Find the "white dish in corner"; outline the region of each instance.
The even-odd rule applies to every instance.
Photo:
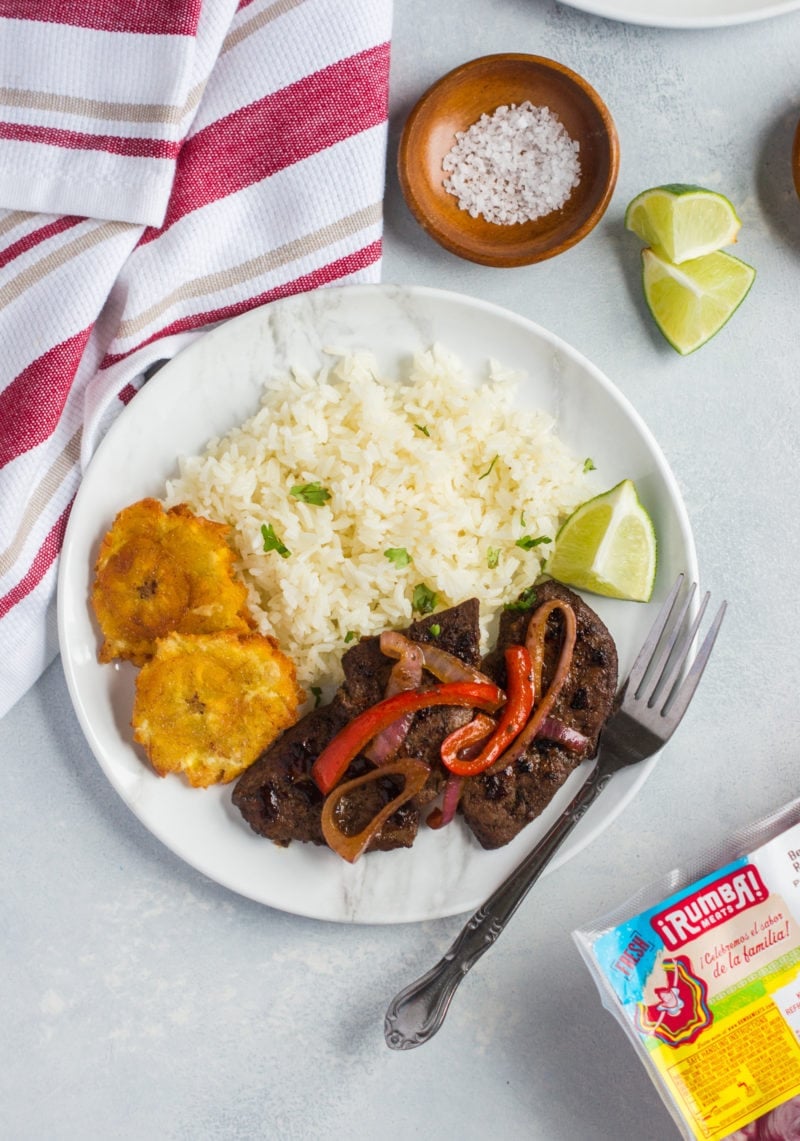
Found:
[[[201,452],[210,437],[230,429],[256,410],[265,381],[294,365],[314,370],[322,363],[324,350],[372,349],[384,374],[391,377],[411,354],[438,342],[456,351],[472,377],[483,376],[490,357],[527,374],[523,399],[554,414],[558,434],[578,456],[591,456],[605,487],[631,476],[654,521],[660,542],[659,574],[653,601],[646,605],[589,598],[617,641],[621,671],[627,672],[661,602],[679,570],[697,580],[696,549],[677,485],[656,441],[632,407],[601,372],[566,343],[526,319],[482,301],[447,292],[414,287],[354,286],[328,289],[283,300],[241,316],[200,338],[159,372],[120,415],[91,461],[73,508],[62,553],[59,580],[59,635],[64,669],[76,713],[93,752],[115,789],[150,831],[194,868],[236,892],[275,908],[320,919],[364,923],[408,922],[462,913],[477,907],[552,823],[582,777],[574,775],[547,810],[506,848],[485,853],[459,822],[439,833],[423,828],[413,849],[368,855],[352,867],[326,849],[295,843],[285,850],[254,834],[231,805],[231,786],[192,790],[178,778],[157,778],[133,742],[130,727],[135,671],[128,664],[100,665],[97,661],[98,633],[87,600],[99,543],[118,510],[144,496],[163,494],[165,479],[176,472],[177,455]],[[557,868],[606,827],[635,795],[654,765],[654,760],[618,775],[551,864]]]
[[[685,29],[718,27],[746,23],[779,16],[800,9],[800,0],[560,0],[565,4],[592,14],[628,23]]]

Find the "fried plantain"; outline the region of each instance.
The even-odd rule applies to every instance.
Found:
[[[243,772],[282,731],[297,721],[297,709],[306,696],[297,684],[294,664],[280,651],[274,639],[254,633],[242,634],[226,631],[205,635],[172,633],[159,641],[154,656],[138,673],[132,722],[135,740],[143,746],[155,771],[162,777],[171,772],[183,773],[191,785],[199,787],[230,781]]]
[[[147,497],[120,511],[102,542],[95,569],[91,599],[104,639],[98,655],[102,663],[121,657],[140,667],[154,654],[156,640],[172,632],[205,634],[225,629],[246,633],[255,626],[247,608],[245,585],[234,577],[234,555],[228,543],[229,526],[196,515],[182,504],[165,511],[159,501]]]

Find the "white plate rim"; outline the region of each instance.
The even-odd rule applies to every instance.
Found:
[[[109,756],[103,741],[96,731],[92,711],[92,697],[80,672],[87,664],[74,654],[70,641],[73,624],[67,615],[82,603],[76,596],[76,573],[86,608],[90,567],[85,546],[81,551],[72,538],[91,508],[93,481],[100,480],[104,457],[111,454],[129,429],[172,378],[174,362],[194,360],[215,337],[233,336],[264,311],[273,314],[306,299],[301,295],[276,301],[227,322],[205,335],[173,359],[119,416],[100,445],[89,466],[74,503],[60,559],[58,586],[58,625],[62,662],[72,703],[85,736],[98,763],[120,796],[149,831],[184,861],[210,879],[239,894],[286,912],[323,920],[376,924],[414,922],[464,913],[477,907],[488,892],[415,906],[413,899],[401,914],[368,900],[366,907],[357,903],[358,883],[344,886],[341,899],[328,906],[309,906],[301,899],[282,890],[253,890],[234,875],[219,872],[212,849],[205,853],[187,850],[168,829],[158,825],[140,805],[128,773],[119,769],[117,759]],[[689,578],[698,579],[696,550],[688,516],[675,478],[654,436],[630,402],[596,366],[564,340],[525,317],[487,301],[445,290],[419,286],[351,285],[316,291],[312,303],[335,312],[343,302],[385,298],[422,309],[439,303],[452,305],[514,327],[583,371],[615,410],[626,417],[646,448],[665,487],[683,547],[682,564]],[[607,792],[605,812],[588,815],[550,864],[550,873],[584,848],[613,822],[642,786],[657,761],[657,757],[614,779],[625,787],[615,803]],[[509,869],[509,858],[519,859],[533,839],[533,824],[505,849],[480,855],[486,862],[486,875],[498,884]],[[574,775],[541,818],[543,828],[560,811],[574,790]],[[377,854],[375,859],[387,860],[410,853]],[[604,601],[596,598],[590,602],[598,609]],[[291,851],[311,847],[292,844]],[[355,870],[344,865],[344,873],[349,876]],[[370,860],[362,860],[357,867],[362,868]],[[256,837],[258,843],[274,847]]]
[[[700,29],[733,26],[779,17],[800,9],[800,0],[779,0],[766,6],[756,5],[743,11],[725,11],[703,10],[709,0],[698,0],[699,11],[691,15],[672,15],[667,12],[660,14],[648,9],[648,0],[644,0],[641,6],[630,8],[625,0],[579,0],[559,0],[563,4],[594,15],[622,22],[647,26],[680,29]],[[719,0],[711,0],[715,9],[719,8]]]

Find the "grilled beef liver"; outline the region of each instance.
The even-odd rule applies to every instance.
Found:
[[[380,652],[378,636],[364,638],[348,649],[342,660],[344,681],[329,705],[313,710],[287,731],[240,777],[233,791],[233,801],[253,830],[284,847],[294,839],[324,845],[320,822],[323,798],[311,776],[311,766],[330,740],[351,720],[383,698],[393,661]],[[419,827],[419,806],[436,796],[444,778],[439,762],[439,748],[443,737],[472,717],[471,711],[451,706],[419,711],[414,718],[400,753],[421,758],[432,766],[432,777],[422,793],[391,816],[369,847],[385,850],[412,845]],[[403,633],[416,642],[431,642],[474,666],[480,661],[479,602],[474,599],[416,621]],[[387,779],[370,783],[341,806],[340,825],[350,834],[358,832],[375,813],[399,792],[403,781]],[[357,758],[346,775],[356,777],[372,767],[365,758]],[[423,680],[432,685],[436,679],[425,673]]]
[[[233,791],[232,800],[252,829],[281,846],[286,846],[294,839],[324,845],[320,822],[323,797],[311,776],[311,766],[324,747],[347,723],[347,716],[331,704],[312,711],[283,733],[238,780]]]
[[[345,652],[342,661],[344,680],[334,699],[351,719],[383,698],[394,661],[381,652],[379,635],[362,638]],[[413,622],[403,633],[416,643],[432,643],[472,666],[478,666],[480,659],[479,604],[477,599],[470,599],[456,606]],[[426,674],[428,682],[432,685],[436,679]]]
[[[542,811],[579,762],[595,754],[599,734],[612,709],[617,687],[617,653],[613,639],[599,617],[574,592],[552,580],[535,587],[534,605],[529,609],[506,609],[501,616],[497,646],[484,660],[483,669],[501,685],[505,684],[504,650],[510,644],[523,643],[533,609],[553,597],[569,602],[576,615],[577,637],[572,666],[551,714],[589,739],[586,747],[578,754],[557,743],[539,739],[511,766],[503,766],[502,758],[485,773],[465,781],[460,804],[464,819],[484,848],[491,849],[505,845]],[[556,611],[548,621],[543,686],[548,684],[556,665],[561,638],[561,615]]]
[[[497,644],[480,667],[501,686],[506,684],[504,654],[507,645],[523,643],[534,608],[553,597],[569,602],[577,618],[577,640],[570,671],[553,709],[553,716],[585,736],[588,742],[581,753],[540,738],[511,766],[503,766],[502,759],[485,773],[465,781],[460,806],[465,821],[485,849],[497,848],[507,843],[545,808],[577,764],[596,752],[598,736],[612,709],[617,686],[617,654],[613,639],[599,618],[579,596],[555,581],[537,585],[532,606],[505,609],[501,616]],[[380,652],[379,637],[364,637],[343,655],[344,681],[330,704],[311,712],[279,738],[237,781],[232,800],[254,831],[285,847],[294,839],[324,845],[320,822],[323,798],[311,776],[311,766],[329,741],[351,720],[383,698],[393,661]],[[416,714],[400,753],[421,758],[431,766],[431,776],[422,794],[393,814],[370,845],[371,850],[412,846],[418,830],[421,808],[438,794],[446,777],[439,758],[442,739],[473,716],[471,711],[453,707],[433,707]],[[479,604],[475,599],[413,623],[405,633],[416,642],[432,642],[474,666],[480,665]],[[371,783],[342,803],[338,817],[344,830],[354,834],[401,789],[401,779],[387,778]],[[549,619],[544,668],[545,687],[554,673],[561,642],[561,617],[557,611]],[[361,756],[352,763],[346,777],[358,776],[374,767]],[[423,684],[433,685],[436,679],[424,673]],[[530,591],[520,597],[530,602]]]

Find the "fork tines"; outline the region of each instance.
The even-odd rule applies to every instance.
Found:
[[[661,713],[676,724],[686,710],[709,658],[728,604],[723,600],[687,672],[686,665],[708,606],[710,593],[706,592],[700,603],[696,604],[697,583],[692,583],[681,600],[685,576],[682,572],[676,580],[656,619],[629,675],[628,690],[636,700],[643,699],[647,688],[646,705],[651,709],[666,694]]]

